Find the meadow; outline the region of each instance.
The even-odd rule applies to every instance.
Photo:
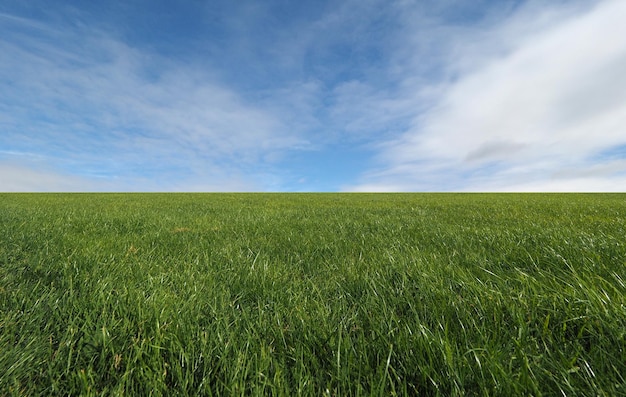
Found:
[[[626,394],[626,194],[0,194],[0,395],[333,395],[342,396],[373,395],[518,395],[617,396]]]

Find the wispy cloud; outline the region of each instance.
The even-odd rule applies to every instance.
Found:
[[[78,28],[54,29],[25,19],[4,15],[2,19],[7,25],[1,30],[6,33],[0,40],[0,51],[3,55],[0,65],[0,84],[3,91],[0,145],[7,151],[43,154],[55,164],[57,170],[75,174],[99,174],[103,179],[125,175],[131,180],[146,178],[160,178],[161,186],[169,190],[188,177],[189,186],[213,185],[224,180],[241,179],[243,187],[263,189],[254,178],[254,169],[260,169],[272,153],[304,145],[304,139],[289,128],[274,114],[219,83],[209,70],[204,69],[202,63],[186,64],[129,46],[100,31]],[[20,156],[4,154],[8,161]]]
[[[624,161],[605,158],[598,154],[626,143],[626,94],[619,82],[626,80],[626,27],[620,19],[626,12],[626,2],[608,0],[588,7],[542,8],[532,4],[513,13],[501,23],[465,36],[469,43],[456,49],[447,60],[451,77],[447,83],[425,88],[433,95],[434,106],[416,115],[405,133],[383,144],[380,157],[381,168],[365,176],[363,184],[351,189],[363,190],[626,190]],[[479,45],[471,41],[481,39]]]
[[[167,190],[391,190],[395,191],[466,190],[625,190],[626,94],[619,83],[626,80],[626,29],[619,18],[626,13],[626,4],[619,0],[571,0],[546,3],[536,0],[419,1],[350,0],[342,2],[216,2],[143,10],[137,3],[113,2],[105,7],[64,3],[53,10],[24,5],[0,7],[0,129],[0,190],[54,190],[50,182],[65,190]]]

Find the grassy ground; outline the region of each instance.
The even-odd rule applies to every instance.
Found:
[[[298,395],[626,395],[626,195],[289,194],[1,194],[0,199],[0,395],[142,395],[240,395],[247,394]]]

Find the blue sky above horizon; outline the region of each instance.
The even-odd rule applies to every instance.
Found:
[[[181,0],[165,1],[54,2],[6,0],[0,3],[0,191],[626,191],[626,23],[626,2],[619,0],[466,0],[220,1]]]

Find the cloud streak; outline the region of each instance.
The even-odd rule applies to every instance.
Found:
[[[285,2],[186,4],[167,11],[158,4],[146,11],[135,3],[113,3],[109,6],[64,4],[53,10],[13,5],[0,7],[0,190],[53,190],[51,180],[61,189],[140,191],[222,190],[298,191],[302,190],[415,191],[624,190],[626,178],[626,93],[618,82],[626,81],[626,29],[619,18],[626,13],[626,4],[618,0],[540,2],[536,0],[423,1],[350,1],[341,2]]]
[[[272,153],[304,145],[304,139],[290,129],[272,112],[247,101],[236,92],[222,85],[200,64],[185,64],[130,47],[101,32],[73,28],[61,31],[20,18],[12,18],[5,15],[2,20],[18,27],[15,34],[0,38],[0,50],[3,54],[0,70],[3,99],[1,105],[3,134],[0,141],[7,160],[19,160],[20,155],[6,155],[7,151],[44,154],[59,170],[74,174],[99,174],[103,179],[127,175],[132,180],[147,178],[160,178],[166,190],[188,177],[190,187],[201,186],[204,180],[208,186],[233,178],[245,181],[246,175],[263,166]],[[243,187],[264,189],[251,176]],[[96,184],[85,184],[87,190]]]
[[[459,73],[447,84],[432,89],[439,90],[433,107],[413,118],[410,128],[397,139],[388,141],[381,152],[382,168],[366,176],[366,182],[355,190],[553,190],[625,190],[624,163],[602,158],[599,153],[626,144],[626,93],[618,82],[626,80],[626,28],[619,17],[626,12],[626,4],[619,1],[604,1],[589,9],[543,11],[543,18],[538,18],[536,9],[522,10],[479,36],[485,40],[480,46],[472,45],[456,54],[462,57],[449,60],[451,69]],[[607,172],[591,175],[587,170],[598,168]],[[519,26],[531,26],[529,30],[521,31]]]

